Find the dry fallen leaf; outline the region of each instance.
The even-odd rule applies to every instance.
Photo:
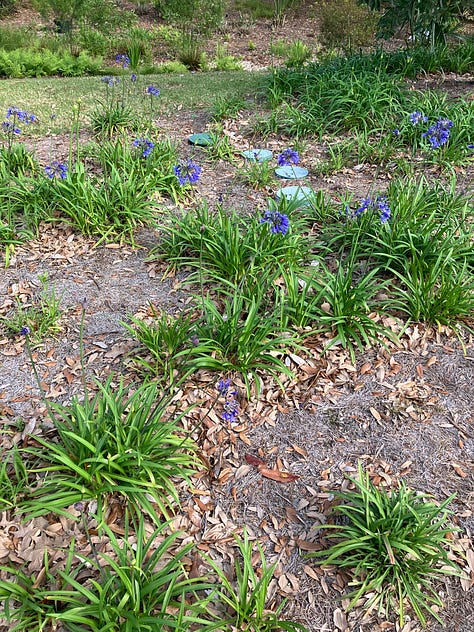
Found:
[[[314,542],[307,541],[299,538],[295,538],[296,543],[299,548],[305,551],[314,551],[321,550],[322,548],[321,544]]]
[[[289,473],[276,468],[271,469],[266,466],[265,462],[261,459],[252,455],[246,454],[245,457],[247,463],[256,466],[261,475],[265,477],[280,483],[286,483],[293,482],[299,478],[299,476],[294,474]]]
[[[344,613],[341,609],[337,608],[333,613],[333,620],[335,625],[341,632],[345,632],[348,626],[347,621],[347,619]]]
[[[467,476],[466,472],[462,469],[460,465],[454,462],[452,462],[451,465],[457,474],[462,478],[466,478]]]
[[[266,466],[265,462],[261,459],[252,455],[248,454],[245,455],[245,460],[246,460],[248,464],[252,465],[258,468],[258,467],[262,466],[264,467]]]
[[[315,580],[319,580],[320,579],[319,576],[312,567],[308,565],[304,565],[303,569],[308,576]]]
[[[257,468],[261,475],[277,482],[284,483],[293,482],[299,478],[300,476],[286,472],[276,469],[271,469],[261,466]]]

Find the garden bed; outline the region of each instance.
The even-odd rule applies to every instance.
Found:
[[[96,146],[91,128],[55,137],[54,160],[66,164],[71,150],[83,158],[95,192],[112,172],[111,164],[132,166],[120,185],[138,169],[148,188],[143,198],[152,210],[147,226],[130,229],[126,212],[119,218],[113,205],[108,219],[118,232],[107,234],[96,218],[73,228],[74,212],[57,212],[74,180],[72,173],[47,180],[39,173],[51,160],[49,138],[28,139],[28,147],[38,146],[34,182],[47,182],[37,201],[55,193],[53,213],[39,222],[37,236],[5,249],[0,314],[6,318],[0,342],[0,408],[3,418],[2,449],[5,461],[15,448],[39,450],[38,439],[55,443],[58,437],[47,402],[69,405],[73,395],[96,392],[109,378],[111,391],[152,380],[171,396],[170,411],[184,413],[178,422],[180,437],[188,432],[197,445],[198,467],[188,483],[173,477],[180,503],[171,504],[169,531],[179,532],[166,558],[192,543],[182,562],[191,577],[216,576],[213,561],[235,582],[231,567],[239,552],[233,536],[247,533],[251,541],[260,543],[268,561],[276,564],[266,597],[269,610],[288,597],[281,617],[304,624],[309,631],[422,630],[409,608],[402,627],[393,611],[386,621],[361,598],[354,609],[344,613],[349,574],[333,567],[323,569],[304,555],[327,546],[327,533],[321,538],[321,526],[330,520],[334,494],[349,487],[347,476],[355,476],[360,463],[378,489],[396,490],[400,482],[440,503],[456,493],[452,503],[452,557],[463,568],[463,578],[436,579],[435,588],[445,606],[440,613],[450,631],[468,632],[474,625],[473,481],[474,477],[474,350],[472,310],[446,323],[405,317],[403,304],[377,312],[355,305],[366,327],[379,326],[367,345],[335,339],[337,323],[321,328],[338,304],[317,304],[318,322],[292,327],[301,336],[295,346],[278,345],[270,351],[292,375],[266,372],[264,362],[250,366],[248,384],[233,358],[221,358],[216,350],[172,389],[164,377],[178,375],[193,354],[194,325],[205,294],[223,313],[225,281],[231,298],[241,293],[247,274],[211,277],[213,260],[204,261],[203,245],[219,217],[231,217],[242,236],[242,252],[249,234],[263,235],[251,264],[264,252],[270,267],[285,236],[295,240],[292,252],[280,255],[288,268],[309,239],[305,273],[312,267],[330,281],[346,261],[353,243],[372,237],[381,249],[387,236],[377,204],[387,196],[392,215],[385,227],[395,230],[394,217],[407,222],[419,212],[420,248],[435,237],[440,248],[448,241],[424,207],[444,215],[448,237],[472,246],[472,164],[460,115],[450,137],[462,139],[462,151],[439,159],[402,111],[399,126],[410,140],[389,139],[391,155],[387,160],[360,154],[361,140],[354,141],[353,131],[313,134],[294,140],[284,130],[270,131],[264,104],[259,103],[259,116],[245,108],[216,125],[208,111],[154,114],[139,138],[151,137],[162,153],[144,166],[140,153],[145,146],[128,130],[116,147],[104,135]],[[3,568],[23,569],[36,589],[50,586],[44,553],[54,574],[66,567],[68,547],[74,542],[73,567],[81,557],[117,553],[110,543],[126,534],[127,496],[119,493],[105,495],[104,518],[109,530],[101,533],[97,499],[86,496],[53,512],[40,512],[42,475],[32,465],[27,484],[39,491],[33,518],[22,521],[29,494],[16,489],[18,506],[4,509],[0,526],[0,558]],[[273,176],[275,160],[265,175],[242,158],[242,151],[263,146],[277,154],[297,145],[299,164],[309,169],[308,177],[297,182],[315,191],[308,208],[272,206],[277,188],[288,183]],[[153,327],[163,316],[172,322],[191,309],[187,337],[174,352],[182,358],[166,375],[160,348],[155,359],[124,326],[136,327],[139,320]],[[49,315],[22,323],[31,307],[46,306],[51,314],[56,298],[60,303],[52,318],[53,334],[36,335],[35,327]],[[171,165],[190,159],[202,169],[198,181],[178,186]],[[471,98],[472,76],[449,76],[452,96]],[[271,232],[265,213],[268,209],[289,216],[291,230]],[[352,282],[355,288],[378,252],[369,249],[357,259]],[[388,268],[379,276],[378,302],[398,287]],[[206,131],[216,134],[211,149],[190,146],[189,135]],[[266,288],[265,295],[285,287],[285,265]],[[209,210],[209,223],[191,232],[204,200]],[[466,284],[472,276],[472,255],[459,249],[451,256],[466,259]],[[412,85],[418,89],[444,85],[430,76]],[[424,220],[434,222],[427,242],[422,242]],[[216,386],[221,379],[230,379],[232,396]],[[256,323],[274,317],[267,303]],[[363,146],[384,148],[376,134]],[[191,236],[181,255],[185,220]],[[153,522],[145,510],[145,533],[152,534]],[[177,242],[164,247],[173,227],[177,232]],[[427,629],[434,632],[444,628],[430,618]],[[250,557],[261,571],[257,548]],[[430,246],[428,257],[438,257],[437,247]],[[437,120],[434,109],[424,129]],[[144,373],[136,359],[150,363]],[[217,371],[208,369],[216,357]],[[19,335],[27,323],[31,332]],[[81,569],[83,579],[94,574]],[[4,569],[2,579],[14,577]]]

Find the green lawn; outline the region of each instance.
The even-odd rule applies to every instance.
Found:
[[[79,78],[31,78],[2,80],[0,95],[0,110],[4,114],[9,106],[17,106],[38,116],[38,125],[28,127],[28,135],[41,136],[49,132],[56,133],[66,132],[70,129],[73,105],[81,99],[81,124],[87,124],[90,115],[97,103],[105,98],[105,86],[98,77],[81,77]],[[259,72],[234,71],[230,72],[190,73],[179,75],[149,75],[139,78],[139,84],[132,106],[137,107],[137,95],[143,95],[143,108],[149,108],[149,101],[146,97],[146,86],[152,84],[158,87],[162,93],[156,101],[157,114],[166,114],[180,106],[185,109],[206,109],[211,107],[217,96],[241,97],[253,101],[258,94],[262,94],[261,84],[265,73]],[[127,86],[131,85],[128,76],[123,76]],[[51,119],[53,113],[55,118]]]

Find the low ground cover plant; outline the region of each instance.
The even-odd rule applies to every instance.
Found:
[[[24,454],[35,463],[28,471],[37,475],[37,482],[31,486],[28,497],[21,505],[21,510],[32,517],[52,512],[67,515],[68,508],[79,502],[95,501],[99,523],[103,521],[106,508],[113,495],[122,495],[136,514],[145,513],[158,524],[160,515],[169,516],[170,508],[180,500],[173,480],[175,476],[188,481],[194,470],[196,448],[190,438],[180,435],[179,422],[184,413],[177,413],[168,419],[166,412],[170,404],[168,393],[160,391],[156,383],[143,384],[133,391],[122,384],[115,385],[110,377],[104,385],[98,385],[98,392],[94,395],[84,394],[84,400],[74,399],[70,405],[53,405],[48,407],[50,419],[57,434],[56,442],[38,438],[39,447],[24,448]]]
[[[45,337],[56,336],[61,330],[61,318],[62,314],[61,305],[61,298],[54,286],[48,280],[47,275],[39,275],[39,289],[31,298],[30,304],[23,304],[17,297],[13,306],[9,313],[5,316],[0,317],[0,325],[11,335],[17,335],[22,328],[27,327],[33,343],[38,345]]]
[[[42,51],[22,49],[7,52],[0,49],[0,76],[8,78],[37,77],[59,75],[69,77],[81,76],[87,74],[97,74],[102,66],[102,58],[92,57],[86,52],[81,52],[79,56],[74,56],[67,51],[62,52]]]
[[[406,613],[405,600],[409,602],[422,624],[427,624],[427,615],[441,621],[435,606],[442,606],[441,600],[431,581],[444,574],[459,574],[459,566],[448,556],[449,540],[453,527],[449,522],[450,512],[448,508],[453,496],[438,505],[425,495],[417,494],[401,483],[399,489],[388,491],[376,488],[359,464],[358,479],[350,479],[356,489],[336,493],[337,502],[333,509],[335,522],[324,526],[330,542],[336,540],[328,549],[309,554],[325,565],[330,564],[340,568],[349,569],[353,576],[350,609],[361,598],[368,594],[366,608],[372,607],[387,616],[394,606],[398,610],[400,625],[404,625]]]
[[[354,144],[349,147],[349,152],[358,151],[356,160],[361,158],[379,163],[385,163],[409,149],[414,153],[421,152],[424,160],[447,164],[464,164],[473,157],[470,149],[473,111],[468,99],[459,98],[454,101],[444,95],[430,91],[408,91],[404,80],[405,76],[415,77],[429,65],[434,72],[449,67],[461,56],[465,63],[458,71],[463,72],[473,67],[472,42],[468,41],[456,47],[439,47],[428,61],[425,56],[425,49],[419,48],[412,52],[376,53],[369,55],[351,55],[312,63],[301,70],[276,69],[268,85],[268,95],[275,107],[268,119],[260,121],[257,128],[264,132],[282,132],[298,139],[308,135],[339,134],[349,132],[355,134]],[[364,134],[365,151],[361,156],[360,133]],[[450,133],[439,142],[443,124]],[[334,169],[342,166],[333,154]],[[422,115],[419,119],[410,118],[416,111]]]

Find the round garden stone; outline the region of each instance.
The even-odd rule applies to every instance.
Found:
[[[308,171],[306,168],[289,165],[287,166],[278,167],[275,171],[276,175],[281,178],[286,179],[299,179],[303,178],[308,175]]]
[[[204,147],[213,145],[213,140],[211,135],[206,132],[201,133],[196,133],[189,136],[188,141],[190,144]]]
[[[242,152],[242,155],[248,160],[253,162],[257,162],[261,163],[273,159],[273,152],[267,149],[251,149]]]
[[[308,206],[310,202],[310,198],[315,194],[312,188],[304,186],[288,186],[280,189],[276,192],[276,197],[278,201],[283,198],[289,201],[300,201],[302,206]]]

